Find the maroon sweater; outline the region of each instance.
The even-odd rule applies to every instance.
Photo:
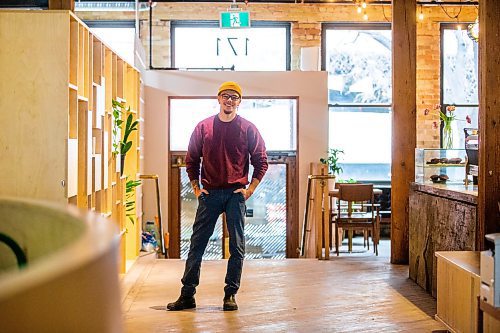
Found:
[[[186,170],[191,181],[200,179],[200,165],[202,158],[201,171],[201,185],[207,190],[219,188],[243,188],[248,184],[249,160],[254,168],[252,177],[261,180],[268,169],[267,157],[265,144],[255,125],[238,115],[230,122],[222,122],[216,114],[200,122],[194,130],[190,139],[186,160]]]

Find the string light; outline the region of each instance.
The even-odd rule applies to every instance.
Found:
[[[423,9],[422,7],[424,6],[420,5],[420,12],[418,17],[420,21],[423,21],[424,19]]]
[[[362,10],[360,0],[355,0],[354,3],[355,1],[357,13],[360,14],[362,13]]]
[[[457,30],[460,31],[462,30],[462,27],[459,21],[459,16],[462,10],[462,7],[464,6],[461,5],[458,11],[459,12],[455,14],[457,15],[451,16],[441,3],[439,6],[446,15],[451,19],[456,19],[457,23]]]

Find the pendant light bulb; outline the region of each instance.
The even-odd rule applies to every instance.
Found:
[[[366,12],[364,12],[363,17],[363,18],[366,22],[368,20],[368,16]]]
[[[367,5],[366,1],[363,1],[362,3],[362,7],[364,10],[367,6]]]
[[[424,16],[422,6],[421,4],[420,8],[420,12],[418,17],[420,21],[423,21],[424,20]]]
[[[362,9],[361,6],[358,5],[357,9],[357,13],[360,14],[362,13]]]

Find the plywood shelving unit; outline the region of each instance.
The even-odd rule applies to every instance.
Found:
[[[0,53],[0,71],[2,75],[0,82],[0,120],[4,128],[0,133],[0,145],[2,149],[2,162],[0,166],[0,195],[33,198],[73,204],[81,208],[94,211],[112,219],[117,223],[122,236],[121,249],[121,271],[125,272],[126,260],[137,258],[140,248],[140,236],[142,221],[142,186],[137,187],[133,199],[136,203],[136,209],[131,213],[135,221],[131,222],[125,212],[125,189],[127,180],[137,180],[141,169],[142,88],[139,72],[131,65],[127,63],[89,31],[88,27],[69,11],[14,11],[0,11],[0,45],[5,46]],[[129,138],[133,144],[126,157],[122,175],[119,155],[113,154],[113,126],[112,99],[121,102],[124,108],[121,117],[124,125],[129,112],[139,121],[139,130],[131,134]],[[117,140],[122,140],[122,130],[119,134]]]

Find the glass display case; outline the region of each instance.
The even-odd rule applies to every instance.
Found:
[[[466,177],[465,169],[466,155],[465,149],[450,149],[428,148],[417,148],[415,152],[415,181],[419,183],[426,183],[430,184],[434,183],[447,184],[464,184]]]

